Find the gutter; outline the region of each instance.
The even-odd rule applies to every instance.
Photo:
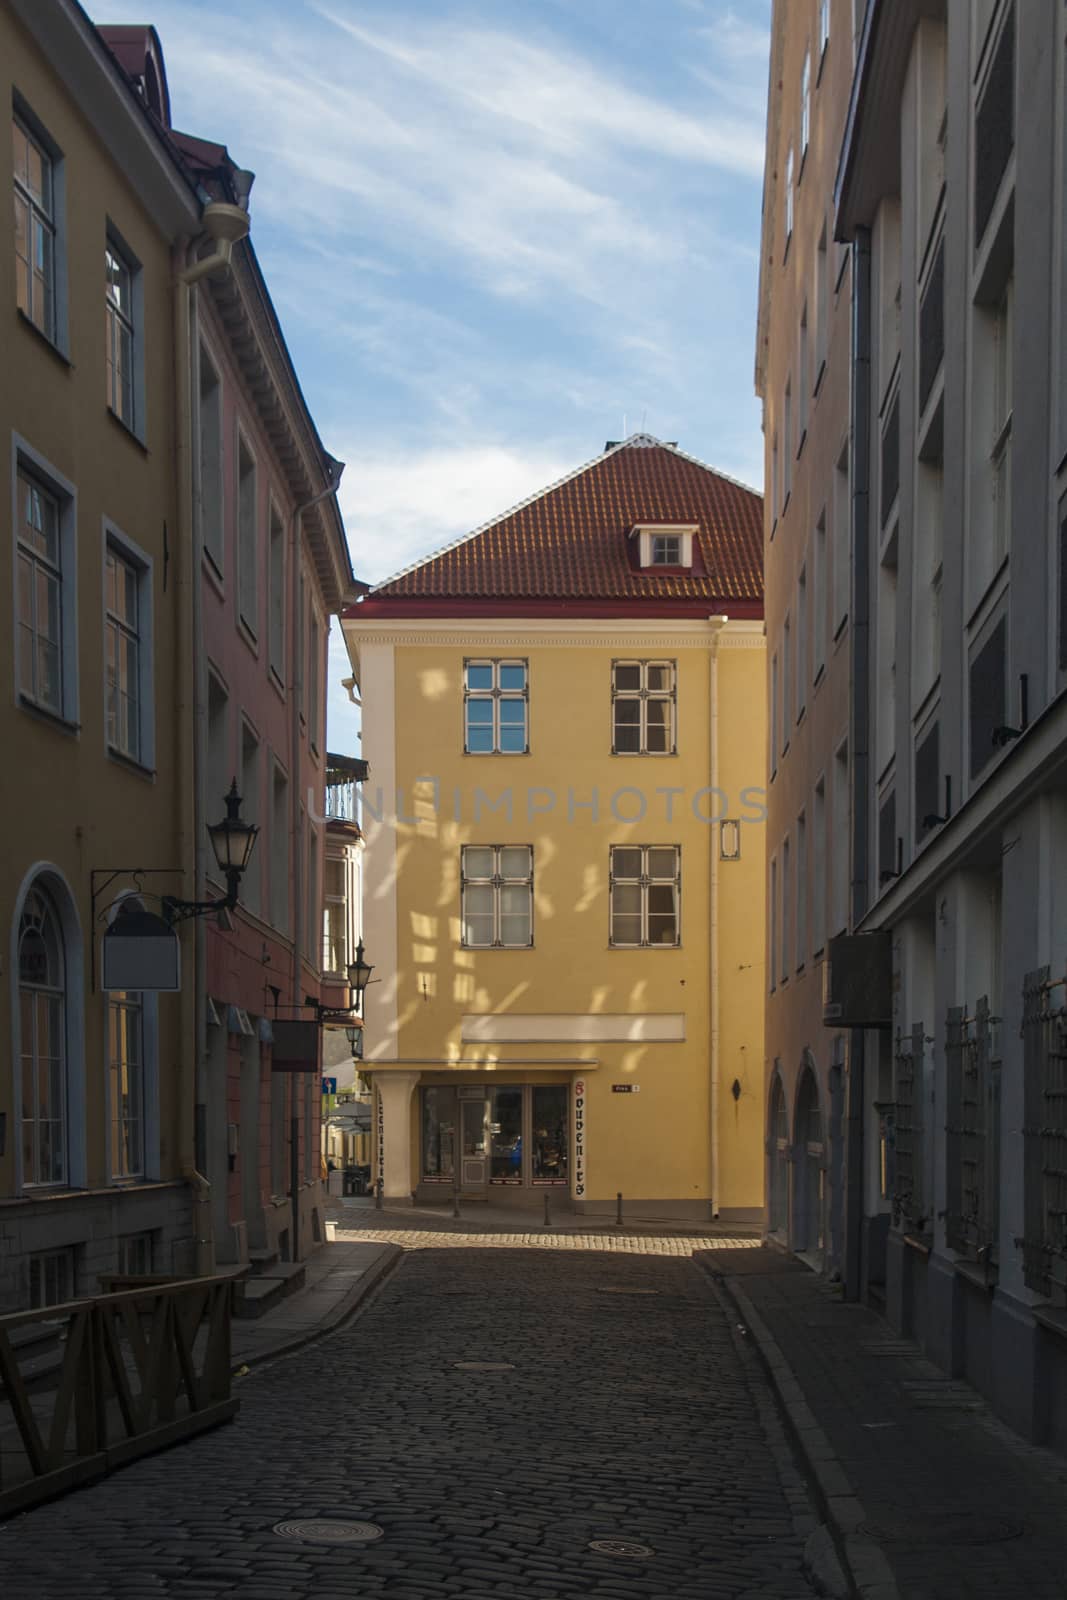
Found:
[[[861,924],[867,907],[869,866],[870,737],[870,461],[871,371],[870,230],[857,227],[852,248],[852,290],[851,439],[850,464],[852,587],[850,599],[850,658],[851,673],[849,731],[851,869],[849,927]],[[846,1299],[860,1298],[862,1273],[865,1091],[865,1034],[863,1028],[850,1029],[845,1140],[845,1256],[843,1273]]]
[[[720,1205],[720,1114],[719,1093],[720,1085],[719,922],[718,903],[719,881],[719,852],[715,835],[717,830],[712,829],[710,841],[709,880],[709,956],[710,988],[709,998],[710,1050],[710,1208],[712,1221],[718,1220]],[[710,728],[710,783],[714,795],[719,789],[718,635],[729,619],[725,614],[708,618],[714,634],[709,659]]]

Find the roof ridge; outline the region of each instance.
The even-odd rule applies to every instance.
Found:
[[[562,487],[626,448],[663,448],[747,492],[759,498],[760,492],[679,448],[648,433],[639,431],[628,436],[553,482],[528,496],[469,531],[382,579],[368,591],[368,596],[375,595],[400,579],[436,561]]]

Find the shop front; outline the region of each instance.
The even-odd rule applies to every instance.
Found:
[[[416,1198],[422,1202],[444,1201],[458,1188],[462,1200],[521,1205],[539,1204],[542,1191],[558,1191],[560,1200],[568,1196],[571,1176],[571,1082],[483,1081],[423,1081],[417,1089],[419,1162]]]

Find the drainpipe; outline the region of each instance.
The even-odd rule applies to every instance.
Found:
[[[337,492],[345,463],[331,461],[327,468],[329,482],[323,490],[293,509],[290,521],[289,539],[290,609],[290,637],[293,663],[290,694],[292,767],[291,810],[293,913],[293,939],[291,969],[291,1002],[294,1007],[301,1007],[303,999],[300,968],[304,943],[305,897],[300,818],[301,784],[300,719],[304,689],[304,648],[297,648],[301,638],[299,623],[300,585],[300,531],[303,515]],[[298,1131],[295,1075],[289,1073],[291,1215],[292,1219],[291,1260],[300,1260]],[[321,700],[325,705],[325,683]]]
[[[193,514],[192,379],[193,362],[191,288],[210,273],[229,271],[234,244],[249,233],[247,209],[215,201],[205,206],[202,218],[207,235],[216,243],[213,254],[182,268],[176,275],[174,319],[177,402],[176,431],[178,582],[177,586],[179,730],[177,778],[180,811],[179,834],[184,896],[197,900],[206,898],[204,779],[206,735],[206,677],[202,650],[201,519]],[[206,932],[194,921],[194,982],[181,990],[180,1096],[182,1109],[193,1109],[193,1118],[179,1116],[179,1154],[181,1174],[194,1191],[195,1274],[208,1275],[215,1270],[215,1245],[210,1185],[201,1170],[206,1131]],[[182,244],[180,259],[188,260],[188,249]],[[193,880],[191,891],[187,880],[191,860]]]
[[[852,578],[850,640],[851,673],[849,747],[851,766],[851,866],[850,927],[857,927],[865,914],[868,896],[870,773],[870,436],[871,414],[871,290],[870,229],[857,227],[852,247],[851,492]],[[845,1159],[845,1240],[844,1289],[846,1300],[861,1298],[863,1265],[865,1062],[865,1033],[860,1027],[850,1030]]]
[[[718,895],[719,883],[719,853],[716,829],[713,824],[709,849],[709,961],[710,977],[709,1008],[710,1038],[710,1208],[712,1221],[718,1220],[720,1205],[720,1118],[719,1095],[720,1078],[719,929]],[[710,732],[710,781],[713,799],[718,799],[719,787],[718,634],[728,621],[727,615],[709,618],[714,631],[709,661]]]

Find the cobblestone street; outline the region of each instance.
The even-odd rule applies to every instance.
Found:
[[[552,1238],[550,1249],[516,1247],[508,1237],[430,1231],[418,1239],[387,1235],[414,1247],[358,1318],[346,1328],[239,1381],[242,1410],[235,1424],[141,1463],[85,1491],[0,1525],[4,1600],[146,1600],[150,1597],[241,1594],[257,1600],[307,1595],[319,1600],[511,1597],[706,1600],[797,1599],[813,1592],[802,1568],[803,1544],[817,1521],[781,1431],[757,1358],[680,1240]],[[301,1518],[367,1519],[385,1530],[377,1543],[341,1548],[292,1542],[272,1531],[277,1522]],[[593,1553],[592,1540],[631,1540],[652,1552],[638,1559]],[[512,1363],[511,1370],[461,1370],[457,1362]]]

